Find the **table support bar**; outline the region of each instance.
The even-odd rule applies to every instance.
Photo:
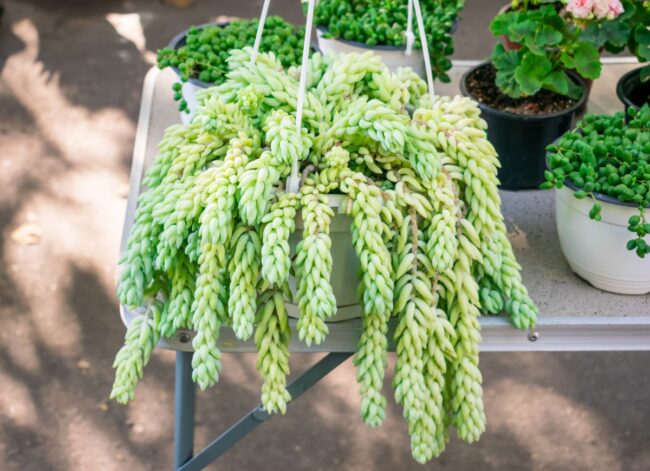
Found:
[[[261,403],[225,432],[217,438],[193,458],[175,466],[178,471],[199,471],[217,459],[261,424],[273,416],[263,410]],[[341,353],[330,353],[315,364],[288,385],[287,389],[291,395],[293,401],[332,371],[351,356],[351,351]],[[178,439],[182,437],[176,435],[178,449]]]
[[[176,355],[175,401],[174,454],[174,469],[177,469],[192,458],[193,451],[193,447],[195,416],[195,401],[196,395],[195,386],[192,380],[192,369],[191,365],[192,357],[192,352],[184,352],[178,351]]]

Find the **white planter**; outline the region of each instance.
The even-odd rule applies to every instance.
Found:
[[[358,42],[332,38],[324,38],[325,30],[319,26],[316,30],[319,50],[324,54],[331,53],[364,53],[370,50],[381,58],[383,62],[389,69],[394,70],[400,67],[410,67],[418,74],[423,77],[425,73],[424,61],[421,49],[413,49],[411,55],[406,55],[404,48],[393,46],[371,46]]]
[[[352,218],[345,214],[339,214],[338,209],[346,198],[344,195],[329,195],[329,205],[334,211],[335,215],[332,219],[330,229],[330,236],[332,244],[331,249],[333,264],[330,282],[337,302],[337,311],[335,315],[326,320],[329,322],[343,321],[361,316],[361,307],[359,303],[358,289],[360,281],[360,262],[353,247],[351,231]],[[303,228],[302,219],[298,213],[296,223],[296,229],[292,235],[290,241],[292,257],[295,253],[296,247],[302,238],[302,232]],[[287,309],[288,315],[295,318],[299,317],[298,305],[287,302]],[[292,292],[296,294],[296,281],[294,277],[290,277],[289,282]]]
[[[191,120],[198,105],[196,98],[196,93],[201,90],[211,87],[213,85],[191,77],[187,82],[182,83],[182,87],[181,92],[188,105],[188,112],[184,111],[179,112],[182,124],[188,124]],[[173,49],[178,49],[185,44],[187,34],[189,29],[176,35],[170,42],[168,46]],[[198,29],[214,26],[218,26],[222,27],[227,26],[230,22],[227,21],[223,22],[218,22],[202,24],[197,26]],[[175,67],[172,68],[180,81],[180,71]]]
[[[608,291],[621,294],[645,294],[650,292],[650,257],[639,258],[634,251],[627,251],[626,242],[635,236],[627,230],[628,219],[639,212],[637,208],[598,200],[602,207],[602,221],[594,221],[589,218],[588,214],[594,202],[588,198],[580,200],[574,197],[571,189],[564,187],[556,192],[556,215],[558,234],[562,250],[572,270],[578,275],[596,287]]]
[[[196,110],[198,107],[198,103],[196,97],[197,92],[210,87],[211,85],[196,80],[190,79],[190,81],[182,83],[182,95],[188,105],[188,112],[184,111],[180,111],[181,122],[184,124],[188,124],[192,119]]]

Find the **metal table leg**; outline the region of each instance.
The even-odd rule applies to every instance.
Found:
[[[174,469],[178,469],[192,458],[193,452],[195,412],[195,399],[196,395],[195,386],[192,380],[192,370],[191,366],[192,352],[185,352],[177,351],[176,356],[175,389],[175,416],[174,439]]]
[[[258,405],[229,429],[212,442],[202,451],[179,467],[177,466],[177,471],[199,471],[217,459],[262,423],[272,417],[262,409],[262,405]],[[291,383],[287,388],[293,400],[297,399],[301,394],[314,385],[353,354],[351,353],[330,353],[311,367]],[[192,403],[192,418],[194,408]]]

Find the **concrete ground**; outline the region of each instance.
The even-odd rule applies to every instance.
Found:
[[[119,236],[142,81],[155,50],[181,29],[219,15],[256,16],[261,2],[197,0],[185,9],[157,1],[7,0],[0,35],[0,322],[0,469],[29,471],[68,470],[155,470],[171,468],[173,411],[173,352],[156,352],[134,402],[125,408],[107,400],[113,376],[111,362],[123,336],[114,289]],[[423,468],[434,470],[650,470],[650,353],[582,354],[485,354],[481,357],[489,429],[480,442],[470,446],[453,439],[444,455]],[[359,404],[352,365],[348,362],[292,406],[285,417],[274,418],[225,455],[213,470],[423,470],[411,459],[406,430],[399,408],[392,403],[384,426],[369,430],[358,418]],[[224,356],[224,373],[218,386],[198,396],[197,446],[203,446],[256,402],[259,386],[254,354]],[[492,42],[485,28],[501,1],[471,0],[457,36],[457,58],[479,58],[488,55]],[[271,11],[300,22],[299,1],[274,1]],[[318,356],[294,355],[291,365],[295,373],[312,363]]]

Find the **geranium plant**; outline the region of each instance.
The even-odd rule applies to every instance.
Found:
[[[588,24],[606,22],[618,16],[623,11],[619,0],[576,0],[562,1],[540,0],[519,1],[514,0],[511,9],[496,16],[489,27],[494,35],[502,35],[518,45],[516,49],[508,50],[501,44],[496,45],[491,57],[492,62],[497,72],[496,84],[505,93],[514,98],[533,95],[544,89],[575,99],[580,98],[583,89],[568,76],[567,70],[573,70],[583,78],[592,80],[598,78],[601,72],[599,46],[582,35]]]
[[[611,21],[593,22],[589,21],[582,35],[583,39],[612,53],[619,53],[626,48],[642,63],[650,62],[650,32],[648,28],[650,24],[650,2],[643,0],[621,0],[622,12]],[[646,81],[650,79],[650,64],[641,69],[641,80]],[[615,16],[614,12],[608,16]],[[616,12],[620,11],[619,7]]]
[[[594,203],[589,213],[590,218],[597,221],[601,220],[602,206],[594,195],[601,194],[613,197],[624,203],[631,203],[638,206],[639,214],[631,217],[628,222],[628,230],[636,236],[628,242],[627,249],[636,251],[637,255],[642,258],[650,252],[650,245],[645,241],[645,237],[650,234],[650,224],[646,218],[646,208],[650,207],[650,105],[646,104],[639,110],[631,108],[628,112],[632,119],[626,125],[624,113],[617,113],[613,115],[587,115],[578,125],[576,130],[564,134],[558,142],[549,146],[548,163],[549,170],[545,173],[546,181],[541,188],[561,188],[568,184],[575,188],[574,195],[577,199],[592,198]]]
[[[338,38],[363,43],[369,46],[382,45],[404,47],[406,43],[407,14],[408,0],[322,0],[316,5],[315,16],[316,25],[327,29],[326,37]],[[452,29],[466,0],[420,0],[427,38],[433,76],[444,82],[450,82],[447,72],[451,67],[450,55],[454,53],[452,34]],[[413,48],[421,48],[420,40],[417,36]]]

